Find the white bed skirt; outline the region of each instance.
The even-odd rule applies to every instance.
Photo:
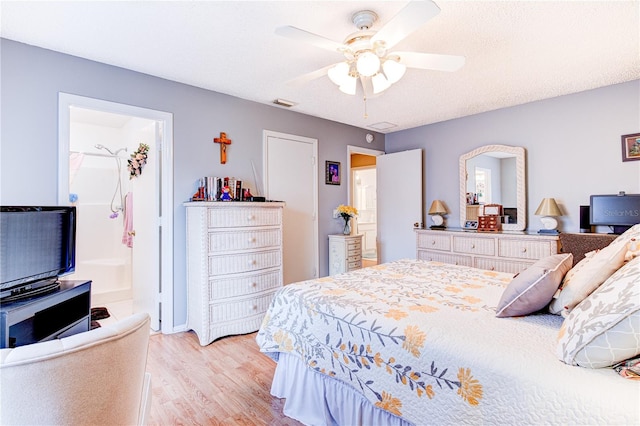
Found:
[[[370,425],[407,426],[412,424],[406,421],[372,405],[365,397],[357,393],[352,387],[306,367],[302,361],[296,356],[285,353],[280,353],[278,358],[277,365],[272,383],[271,394],[276,397],[286,399],[283,410],[284,414],[309,426],[341,425],[358,426]]]

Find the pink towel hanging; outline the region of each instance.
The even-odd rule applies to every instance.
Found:
[[[124,227],[122,239],[122,243],[131,249],[133,246],[133,231],[134,233],[133,224],[133,192],[128,192],[125,196],[124,223]]]

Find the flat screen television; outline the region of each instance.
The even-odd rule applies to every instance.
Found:
[[[68,206],[50,207],[34,206],[0,206],[0,299],[5,300],[31,295],[57,287],[58,278],[75,271],[76,207]]]
[[[608,226],[612,228],[614,234],[618,234],[622,233],[633,225],[640,223],[640,194],[620,194],[618,195],[591,195],[590,200],[590,224],[596,226]]]

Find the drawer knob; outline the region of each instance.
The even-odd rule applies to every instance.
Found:
[[[526,247],[522,249],[522,253],[526,253],[527,252],[527,248]]]
[[[253,259],[249,261],[249,265],[252,266],[256,264],[256,260],[254,259]]]
[[[256,238],[249,238],[248,241],[248,243],[254,243],[256,242]]]
[[[256,311],[258,309],[257,305],[253,304],[255,305],[252,305],[251,309],[254,311]]]
[[[252,282],[251,285],[252,288],[256,288],[257,287],[257,283],[256,282]]]
[[[471,247],[471,249],[475,249],[475,244],[472,244]]]
[[[434,245],[436,244],[436,241],[434,240],[432,240],[431,244]]]
[[[496,270],[495,269],[495,266],[493,266],[489,269],[492,271]]]

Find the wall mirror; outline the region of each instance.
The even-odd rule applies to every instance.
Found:
[[[503,218],[502,229],[506,231],[523,231],[526,227],[525,158],[525,148],[502,145],[486,145],[478,148],[461,156],[459,161],[460,183],[460,221],[463,228],[468,220],[477,220],[477,216],[481,213],[481,206],[485,204],[499,204],[503,206]]]

